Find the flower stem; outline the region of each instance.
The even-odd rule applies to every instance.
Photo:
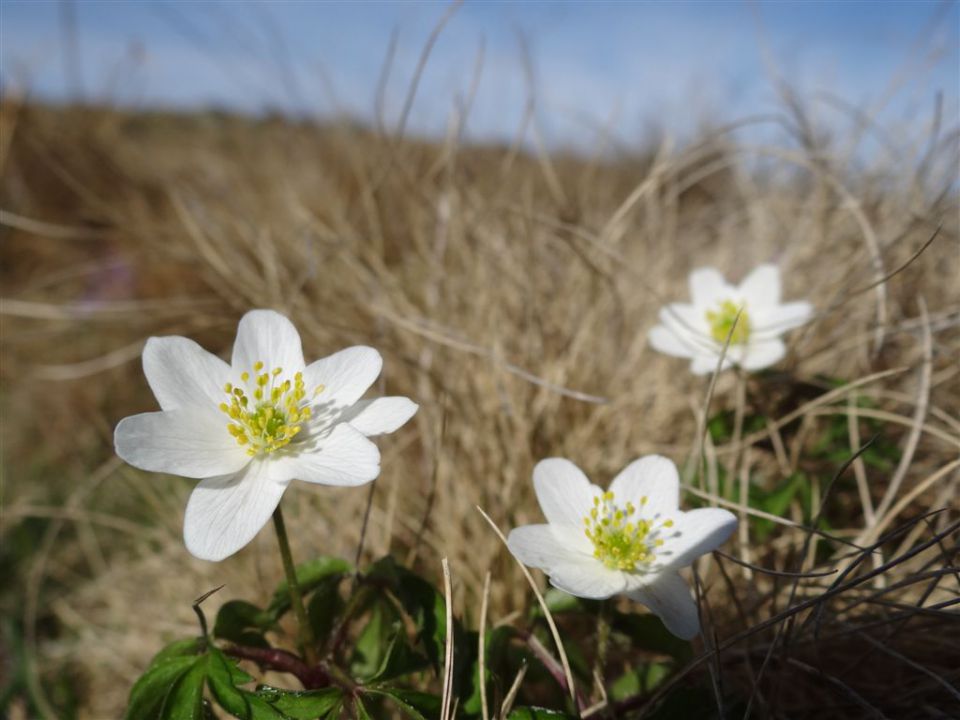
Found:
[[[594,668],[594,673],[596,681],[602,685],[603,681],[611,630],[610,615],[611,609],[610,600],[601,600],[599,604],[597,618],[597,650]]]
[[[315,665],[317,661],[315,637],[305,610],[297,579],[281,507],[279,504],[273,514],[273,520],[285,573],[292,606],[298,622],[299,630],[299,639],[306,662],[310,665]]]

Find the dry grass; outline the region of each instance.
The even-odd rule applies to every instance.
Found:
[[[791,354],[777,371],[749,380],[739,414],[770,421],[704,447],[705,472],[689,474],[692,497],[729,505],[749,521],[725,552],[786,575],[762,573],[718,557],[700,564],[706,632],[699,659],[672,683],[698,682],[748,697],[754,714],[784,717],[943,717],[957,696],[960,639],[957,600],[960,309],[955,127],[867,162],[807,131],[798,109],[778,120],[794,137],[779,147],[741,145],[720,130],[687,147],[656,146],[647,156],[611,160],[528,154],[509,148],[406,141],[345,125],[322,127],[212,115],[184,117],[28,106],[6,99],[2,153],[4,544],[3,616],[23,629],[23,660],[37,703],[64,702],[51,688],[58,674],[75,679],[81,718],[117,717],[130,684],[162,642],[194,632],[191,599],[225,582],[231,597],[261,598],[281,575],[271,532],[220,565],[191,560],[179,539],[188,482],[143,474],[112,460],[112,427],[122,416],[154,407],[137,358],[149,335],[186,334],[217,353],[227,352],[239,315],[255,306],[287,312],[301,331],[308,359],[360,342],[378,347],[387,361],[380,391],[415,398],[422,408],[412,426],[383,441],[384,471],[374,487],[364,558],[392,552],[440,579],[440,557],[449,557],[456,608],[477,625],[485,575],[490,571],[489,623],[494,624],[533,602],[528,586],[479,513],[479,504],[502,529],[539,520],[530,480],[533,463],[545,456],[569,456],[601,484],[634,457],[655,451],[695,469],[705,386],[679,361],[653,353],[645,339],[662,302],[685,295],[685,275],[696,266],[715,265],[736,279],[763,260],[782,264],[788,298],[810,297],[821,311],[812,326],[791,335]],[[300,485],[287,494],[295,556],[355,554],[368,493]],[[749,483],[769,489],[800,470],[809,479],[827,525],[811,533],[795,501],[759,543],[756,515],[740,502]],[[847,457],[875,434],[898,452],[886,471],[858,460],[833,484],[842,460],[827,460],[819,443],[840,422]],[[721,376],[710,407],[734,411],[738,404],[737,379]],[[721,469],[742,483],[727,499],[716,496]]]

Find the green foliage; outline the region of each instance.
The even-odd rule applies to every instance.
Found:
[[[809,487],[810,481],[804,473],[797,472],[770,490],[765,490],[752,483],[749,488],[749,503],[752,507],[778,517],[783,517],[794,500],[799,498],[803,501],[804,496],[809,497],[809,493],[803,493],[804,489]],[[774,529],[776,525],[773,521],[761,518],[751,520],[754,539],[759,542],[765,540]],[[809,501],[803,505],[807,507]]]
[[[125,719],[130,720],[183,720],[202,717],[202,690],[207,664],[207,656],[188,653],[177,647],[168,646],[156,657],[147,671],[135,684],[132,690]],[[174,643],[181,647],[184,642]]]
[[[575,720],[574,716],[558,711],[535,707],[520,707],[512,710],[508,716],[508,720]]]
[[[312,720],[332,716],[336,716],[343,702],[343,691],[336,687],[310,691],[297,691],[293,692],[262,685],[257,690],[257,697],[268,702],[271,706],[283,716],[295,720]]]
[[[350,573],[353,569],[351,564],[339,558],[322,556],[296,567],[297,584],[301,592],[305,594],[309,593],[325,582],[334,577],[338,578]],[[283,579],[274,592],[272,600],[266,612],[274,621],[290,610],[290,596],[287,582]]]
[[[325,557],[298,567],[297,573],[322,659],[315,667],[288,650],[271,647],[289,625],[278,622],[291,609],[285,582],[277,587],[267,608],[242,600],[227,601],[219,610],[210,636],[175,641],[159,652],[131,692],[127,720],[205,720],[212,715],[212,703],[239,720],[334,720],[343,716],[364,720],[399,713],[414,720],[437,720],[441,707],[440,687],[449,630],[454,648],[453,697],[457,699],[457,719],[468,720],[480,717],[484,691],[492,708],[498,708],[521,666],[527,668],[526,680],[510,719],[529,720],[572,717],[569,696],[560,692],[553,669],[530,643],[535,635],[544,647],[553,647],[540,608],[531,610],[527,631],[508,625],[490,628],[484,636],[485,672],[481,678],[477,655],[478,633],[466,631],[456,619],[448,629],[445,596],[432,583],[388,557],[378,561],[351,583],[341,582],[350,571],[348,563]],[[545,601],[559,622],[572,627],[593,628],[602,607],[610,620],[610,647],[641,650],[648,659],[622,672],[609,688],[614,699],[650,692],[691,656],[690,644],[673,637],[656,617],[646,613],[626,613],[550,589]],[[259,684],[232,657],[259,658],[265,667],[297,674],[306,690],[290,690]],[[570,638],[591,637],[591,630],[566,635],[565,649],[581,688],[591,685],[595,641],[579,643]]]
[[[367,695],[380,696],[387,699],[407,716],[416,720],[430,720],[439,717],[442,702],[440,697],[427,693],[414,690],[395,688],[371,689]]]

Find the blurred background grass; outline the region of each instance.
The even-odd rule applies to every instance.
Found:
[[[248,106],[216,110],[131,108],[123,97],[67,102],[16,82],[5,53],[1,143],[2,307],[2,699],[11,717],[118,717],[130,685],[163,642],[194,633],[193,597],[226,582],[230,596],[259,600],[281,577],[270,532],[224,564],[196,562],[184,550],[179,532],[190,481],[143,474],[120,463],[112,453],[112,428],[122,416],[155,408],[138,362],[142,343],[151,335],[186,334],[217,354],[228,354],[238,318],[251,307],[272,307],[289,314],[303,335],[305,355],[314,359],[351,344],[374,344],[386,358],[379,391],[410,396],[422,405],[412,426],[381,441],[384,472],[374,486],[364,559],[391,552],[436,576],[440,557],[450,557],[458,612],[475,619],[485,572],[492,571],[491,612],[497,622],[526,607],[531,597],[517,570],[474,508],[480,504],[503,529],[540,518],[530,487],[531,467],[542,456],[569,456],[601,484],[637,455],[658,451],[683,465],[694,451],[705,386],[678,361],[649,350],[645,335],[662,303],[685,298],[689,270],[713,264],[737,280],[762,261],[781,265],[788,299],[810,298],[819,312],[814,324],[791,335],[789,359],[747,385],[745,440],[731,430],[737,383],[727,375],[717,385],[708,445],[707,502],[734,498],[733,478],[746,475],[756,506],[795,522],[808,521],[828,480],[861,443],[876,434],[875,445],[833,489],[823,520],[833,535],[864,544],[933,508],[948,509],[882,549],[888,560],[955,522],[960,426],[956,84],[891,118],[865,104],[843,110],[844,123],[823,122],[820,99],[779,77],[765,113],[623,139],[616,132],[568,136],[540,121],[548,115],[531,88],[512,132],[468,133],[470,102],[459,102],[434,132],[426,125],[408,136],[402,107],[397,118],[252,112]],[[889,658],[849,663],[865,648],[842,633],[908,606],[952,601],[959,581],[947,571],[920,585],[922,573],[956,564],[956,532],[883,575],[884,602],[834,606],[831,653],[798,656],[893,715],[922,701],[937,709],[958,677],[956,615],[927,614],[888,642],[926,674]],[[286,500],[296,556],[356,554],[368,492],[297,485]],[[773,577],[736,575],[728,587],[712,565],[703,572],[721,638],[782,610],[791,587]],[[755,518],[747,541],[727,551],[768,567],[792,570],[806,547],[808,566],[844,566],[842,543],[805,543],[806,533]],[[803,716],[850,698],[818,677],[804,676],[760,693],[791,717]],[[723,659],[727,682],[749,695],[754,668],[737,654]],[[936,73],[923,63],[913,74],[891,79],[894,94],[925,86]],[[381,73],[398,97],[416,99],[417,74],[406,86]],[[806,598],[822,593],[829,582],[808,581],[798,591]],[[808,403],[841,385],[860,382],[824,404]],[[519,50],[510,72],[522,75],[532,53]],[[956,51],[955,26],[944,57]]]

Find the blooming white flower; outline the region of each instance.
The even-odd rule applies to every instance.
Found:
[[[528,525],[512,529],[507,541],[510,551],[524,564],[544,570],[553,586],[580,598],[602,599],[621,593],[649,607],[673,634],[688,640],[700,632],[698,612],[685,581],[677,571],[724,543],[736,527],[736,517],[725,509],[707,508],[683,512],[679,510],[679,477],[673,461],[653,454],[634,461],[615,477],[607,492],[592,484],[578,467],[566,459],[552,458],[538,462],[533,475],[535,492],[548,524]]]
[[[652,328],[649,335],[650,344],[659,351],[672,356],[692,359],[691,371],[696,374],[706,374],[714,371],[738,312],[739,316],[721,370],[736,364],[746,370],[756,370],[773,365],[785,355],[786,349],[780,335],[809,321],[813,313],[812,305],[806,301],[781,303],[781,280],[779,268],[766,264],[757,267],[736,287],[727,283],[719,271],[712,268],[700,268],[691,273],[689,280],[692,303],[674,303],[662,308],[659,315],[660,324]]]
[[[413,416],[419,407],[404,396],[359,400],[381,372],[382,358],[373,347],[353,346],[305,366],[299,334],[287,317],[270,310],[254,310],[240,320],[230,365],[185,337],[150,337],[143,352],[144,373],[163,411],[140,414],[122,419],[115,431],[115,450],[123,460],[140,469],[202,479],[190,496],[185,515],[184,538],[187,549],[200,559],[221,560],[245,546],[271,517],[291,479],[329,485],[354,486],[370,482],[379,475],[379,449],[366,437],[394,431]]]

